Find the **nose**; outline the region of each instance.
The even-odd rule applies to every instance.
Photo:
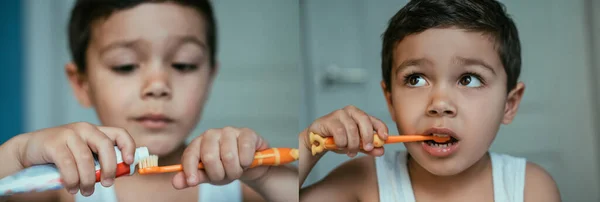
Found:
[[[144,79],[144,83],[141,95],[143,99],[170,99],[172,95],[169,78],[168,72],[164,70],[157,70],[149,73]]]
[[[448,117],[455,117],[457,114],[456,106],[453,104],[451,98],[449,97],[449,93],[440,90],[432,96],[431,102],[427,108],[426,114],[429,116],[433,116],[433,117],[437,116],[439,117],[443,116]]]

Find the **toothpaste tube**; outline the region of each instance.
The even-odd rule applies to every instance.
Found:
[[[18,193],[39,192],[62,189],[63,187],[61,176],[57,168],[54,164],[46,164],[42,165],[35,165],[22,170],[10,176],[0,179],[0,196],[6,196]],[[127,175],[132,175],[135,171],[135,166],[143,159],[149,157],[149,150],[145,147],[136,148],[134,156],[134,163],[130,165],[123,163],[121,151],[115,146],[117,161],[116,177]],[[95,159],[96,182],[100,182],[100,165],[97,159]]]

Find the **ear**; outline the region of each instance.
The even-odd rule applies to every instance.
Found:
[[[387,105],[390,115],[393,121],[396,122],[395,111],[393,105],[392,99],[391,90],[387,90],[387,87],[384,81],[380,81],[382,82],[380,83]]]
[[[509,92],[506,102],[505,107],[504,116],[502,122],[504,124],[510,124],[513,120],[516,115],[517,112],[524,93],[525,87],[524,83],[520,82],[518,82],[514,89]]]
[[[86,75],[78,71],[77,66],[73,63],[69,63],[65,65],[65,71],[70,85],[73,90],[75,96],[79,103],[84,107],[91,107],[91,102],[89,90],[89,83],[87,79]]]
[[[210,86],[212,86],[214,79],[217,76],[220,66],[219,62],[217,61],[211,69],[210,75],[209,80],[210,78],[209,85]]]

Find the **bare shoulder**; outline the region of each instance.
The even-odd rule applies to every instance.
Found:
[[[526,166],[525,186],[524,201],[538,201],[557,202],[561,201],[560,194],[556,183],[552,177],[545,169],[538,165],[529,161]]]
[[[378,197],[378,191],[376,175],[375,171],[374,158],[370,156],[365,156],[361,157],[355,158],[342,164],[336,168],[320,181],[305,188],[302,188],[300,192],[300,201],[368,201],[374,201],[372,197]]]
[[[242,187],[243,201],[246,202],[265,202],[266,200],[257,192],[249,186],[244,183],[240,183]]]

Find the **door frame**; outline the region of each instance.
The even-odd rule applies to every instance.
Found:
[[[590,72],[590,82],[592,82],[592,91],[591,93],[594,105],[594,109],[590,109],[596,113],[592,113],[593,119],[594,119],[593,123],[600,123],[600,82],[596,79],[600,77],[600,1],[594,0],[586,0],[585,3],[586,21],[588,29],[588,40],[592,43],[588,48],[588,52],[590,55],[590,66],[589,64]],[[594,124],[594,129],[596,133],[596,138],[597,144],[600,144],[600,124]],[[600,163],[600,154],[598,156],[599,161]]]
[[[23,43],[25,51],[23,53],[24,80],[27,81],[24,91],[26,99],[24,105],[24,113],[27,118],[24,123],[24,131],[31,131],[62,124],[66,117],[64,110],[69,98],[72,98],[64,70],[64,65],[70,60],[68,50],[67,22],[74,0],[56,0],[50,1],[28,0],[22,1],[23,17]]]

